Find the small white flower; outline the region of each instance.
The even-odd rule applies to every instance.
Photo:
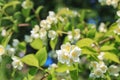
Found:
[[[5,50],[3,46],[1,44],[0,47],[0,56],[4,54],[5,54]]]
[[[13,56],[12,59],[13,60],[12,64],[13,68],[20,70],[22,69],[23,65],[23,64],[20,60],[20,59],[15,56]]]
[[[101,53],[97,56],[99,60],[103,60],[104,58],[104,52],[99,52]]]
[[[108,70],[110,75],[116,76],[120,76],[119,75],[120,70],[118,66],[115,65],[111,65]]]
[[[52,64],[48,67],[48,70],[52,69],[53,67],[54,69],[58,67],[57,64],[54,63]]]
[[[107,26],[102,22],[99,26],[98,30],[100,31],[98,32],[106,32],[108,30],[104,27]]]
[[[98,62],[94,61],[92,62],[91,63],[91,67],[95,69],[98,67]]]
[[[108,69],[106,65],[104,64],[100,64],[100,66],[99,66],[102,72],[105,73],[106,73],[107,69]]]
[[[8,54],[13,56],[15,53],[15,48],[11,48],[13,47],[7,49]]]
[[[120,35],[120,26],[118,26],[118,28],[114,30],[114,33],[118,35]],[[118,24],[119,24],[119,23],[118,22]]]
[[[70,43],[66,43],[66,44],[61,45],[61,50],[63,50],[69,53],[71,49],[71,44]]]
[[[17,39],[13,39],[13,44],[12,42],[13,47],[17,47],[19,43],[19,40]]]
[[[70,31],[68,33],[68,38],[70,41],[75,40],[75,41],[79,39],[80,37],[80,29],[74,29],[74,32]]]
[[[66,52],[62,50],[57,50],[56,52],[58,56],[58,61],[64,64],[70,64],[70,58],[69,53]]]
[[[48,30],[51,28],[51,24],[46,20],[42,20],[40,23],[40,26],[45,29]]]
[[[98,68],[94,70],[94,73],[97,78],[103,77],[103,73],[101,69]]]
[[[36,25],[34,26],[33,30],[32,29],[33,33],[36,33],[39,32],[39,30],[40,28],[39,25]],[[31,33],[32,33],[32,32]]]
[[[1,33],[1,36],[5,37],[7,34],[6,30],[4,28]]]
[[[25,9],[31,9],[33,6],[33,2],[29,0],[26,0],[25,2],[24,0],[21,6]]]
[[[117,12],[117,16],[119,16],[120,18],[120,10],[118,11]]]
[[[52,39],[53,41],[55,39],[57,35],[55,31],[54,30],[50,30],[48,33],[48,37]]]
[[[70,55],[71,59],[75,62],[79,62],[79,57],[81,54],[81,49],[77,47],[75,47],[70,53]]]
[[[47,31],[43,28],[42,27],[39,31],[39,35],[40,39],[45,40],[46,39]]]
[[[25,35],[25,41],[29,43],[29,42],[33,42],[31,41],[33,40],[31,36],[27,35]]]

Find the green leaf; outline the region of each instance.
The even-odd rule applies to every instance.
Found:
[[[36,9],[35,14],[38,15],[39,15],[40,11],[42,10],[43,6],[40,6]]]
[[[55,49],[57,42],[57,38],[53,39],[55,40],[50,40],[50,45],[53,51]]]
[[[120,63],[119,58],[116,54],[109,52],[104,52],[105,54],[104,53],[104,58],[115,62],[118,63]]]
[[[10,39],[11,39],[12,33],[10,33],[9,36],[5,37],[6,38],[2,40],[2,44],[5,48],[6,47]]]
[[[101,47],[100,50],[102,51],[106,51],[115,50],[115,47],[110,45],[105,45]]]
[[[94,38],[96,32],[96,28],[93,28],[89,30],[87,34],[87,37],[92,38]]]
[[[39,67],[38,61],[36,57],[34,56],[36,55],[30,54],[25,56],[21,59],[22,61],[23,62],[28,65],[31,66]]]
[[[64,72],[68,70],[71,70],[69,71],[74,70],[75,70],[75,67],[71,66],[73,65],[69,66],[64,64],[58,64],[58,68],[55,70],[58,72]]]
[[[43,43],[42,40],[38,39],[34,39],[36,40],[32,40],[34,41],[29,44],[33,47],[32,48],[40,50],[38,49],[41,49],[43,47]]]
[[[47,52],[45,47],[43,48],[42,48],[37,52],[35,56],[36,56],[39,62],[39,66],[43,66],[45,63],[47,59]]]
[[[22,12],[23,16],[27,18],[28,17],[29,17],[31,9],[24,9],[23,7]]]
[[[78,71],[76,70],[72,70],[74,71],[70,71],[70,75],[72,79],[73,80],[78,80],[79,79],[78,76]]]
[[[91,49],[90,49],[86,47],[84,48],[82,48],[82,54],[92,55],[96,53],[96,52]]]
[[[12,6],[13,6],[15,9],[16,5],[20,4],[20,1],[12,1],[8,3],[3,6],[3,10],[4,12],[6,8]]]
[[[89,38],[85,38],[80,40],[75,44],[79,47],[91,47],[91,45],[95,42],[91,39]]]

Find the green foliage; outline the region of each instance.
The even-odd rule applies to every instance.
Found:
[[[47,52],[45,47],[44,47],[40,49],[35,55],[39,62],[39,66],[43,66],[45,63],[47,59]]]
[[[54,50],[55,50],[56,45],[58,40],[57,39],[56,37],[54,40],[50,40],[50,45],[53,51]]]
[[[104,58],[115,62],[120,64],[120,62],[119,58],[115,53],[109,52],[105,52],[104,57]]]
[[[39,67],[39,64],[37,58],[34,56],[36,55],[30,54],[25,56],[21,59],[22,61],[23,62],[28,65],[31,66]]]
[[[33,47],[31,48],[33,48],[38,50],[42,48],[43,47],[43,43],[41,39],[35,39],[34,41],[29,44]],[[37,44],[37,45],[36,46],[36,44]]]

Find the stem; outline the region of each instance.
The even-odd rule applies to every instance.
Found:
[[[34,8],[32,9],[35,14],[35,15],[39,22],[40,22],[40,16],[35,13],[35,9]]]
[[[100,45],[110,40],[116,39],[112,36],[110,37],[109,37],[99,42]]]
[[[27,27],[31,25],[27,23],[21,23],[23,24],[18,24],[19,27]]]

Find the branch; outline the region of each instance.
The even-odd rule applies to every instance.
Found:
[[[31,25],[27,23],[26,23],[22,23],[17,25],[20,27],[27,27]]]
[[[112,35],[111,37],[109,37],[99,42],[100,45],[110,40],[114,40],[115,39]]]

